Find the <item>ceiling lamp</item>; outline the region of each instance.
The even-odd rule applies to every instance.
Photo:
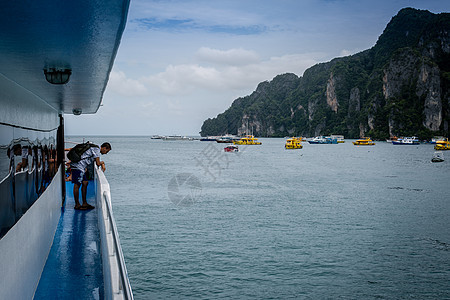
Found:
[[[45,71],[44,72],[46,79],[49,83],[58,85],[65,84],[68,82],[71,74],[71,70],[69,69],[64,69],[48,68],[43,70]]]

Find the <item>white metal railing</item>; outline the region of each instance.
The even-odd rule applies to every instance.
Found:
[[[98,177],[97,188],[99,211],[99,224],[102,237],[102,256],[105,281],[105,298],[134,300],[133,295],[126,267],[120,242],[117,228],[113,214],[111,203],[111,197],[108,183],[104,174],[96,168]],[[110,288],[112,290],[106,290]]]
[[[113,241],[113,252],[109,255],[116,256],[119,272],[119,290],[123,290],[124,298],[127,299],[133,299],[133,296],[124,259],[117,230],[111,207],[110,192],[106,190],[103,194],[105,205],[106,203],[107,212],[108,214],[106,218],[109,219],[109,229],[112,235]]]

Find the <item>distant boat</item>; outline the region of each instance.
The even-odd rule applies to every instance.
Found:
[[[323,136],[318,136],[308,141],[311,144],[338,144],[337,139],[329,137]]]
[[[443,152],[439,151],[436,151],[434,154],[432,159],[430,160],[433,162],[443,162],[444,160]]]
[[[438,141],[436,141],[436,144],[434,148],[436,150],[450,150],[450,142],[447,138],[446,140]]]
[[[216,142],[219,143],[231,143],[235,140],[239,140],[239,138],[233,135],[227,134],[225,135],[224,135],[216,139]]]
[[[367,138],[364,138],[354,141],[353,144],[359,146],[359,145],[364,146],[368,146],[375,145],[375,144],[371,139],[366,137]]]
[[[443,141],[445,140],[443,136],[435,136],[431,139],[430,143],[432,144],[436,144],[437,141]]]
[[[303,147],[301,143],[302,138],[292,137],[287,139],[285,145],[285,149],[302,149]]]
[[[215,141],[221,137],[217,136],[207,136],[209,137],[201,138],[200,137],[200,141]]]
[[[325,138],[326,137],[320,136],[318,136],[308,141],[311,144],[326,144],[327,142]]]
[[[416,145],[420,144],[420,142],[418,138],[414,136],[412,137],[408,137],[398,138],[397,140],[393,140],[392,143],[394,145]]]
[[[193,140],[195,139],[185,136],[174,135],[172,136],[165,136],[161,138],[164,140],[170,141],[181,140]]]
[[[230,145],[224,148],[225,153],[226,152],[239,152],[239,150],[238,146],[234,145]]]
[[[330,138],[332,139],[336,139],[337,143],[345,143],[344,136],[342,135],[331,135]]]
[[[252,135],[247,135],[236,141],[233,141],[234,144],[241,145],[261,145],[262,143],[258,141],[259,140]]]
[[[391,143],[393,143],[393,141],[397,141],[398,139],[398,137],[396,136],[391,136],[390,138],[386,140],[386,142]]]

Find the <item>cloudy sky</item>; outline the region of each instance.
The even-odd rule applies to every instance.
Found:
[[[131,0],[127,24],[103,100],[103,105],[95,115],[65,116],[67,135],[197,135],[204,120],[213,117],[227,109],[236,98],[251,94],[260,82],[270,80],[277,75],[289,72],[301,76],[306,69],[317,63],[329,61],[333,58],[350,55],[372,47],[390,20],[401,8],[410,7],[429,10],[434,13],[450,12],[450,2],[446,0],[297,0],[229,0],[225,1],[207,0]]]

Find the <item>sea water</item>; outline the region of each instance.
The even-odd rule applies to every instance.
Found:
[[[450,153],[444,153],[446,161],[432,164],[433,145],[394,145],[380,141],[374,146],[355,146],[348,140],[342,145],[311,145],[305,142],[301,150],[284,150],[285,139],[261,139],[261,146],[240,146],[239,153],[224,153],[225,145],[213,142],[152,140],[148,137],[90,137],[96,142],[110,141],[113,150],[103,158],[106,163],[106,175],[111,187],[113,207],[132,288],[136,299],[415,299],[450,299]]]

